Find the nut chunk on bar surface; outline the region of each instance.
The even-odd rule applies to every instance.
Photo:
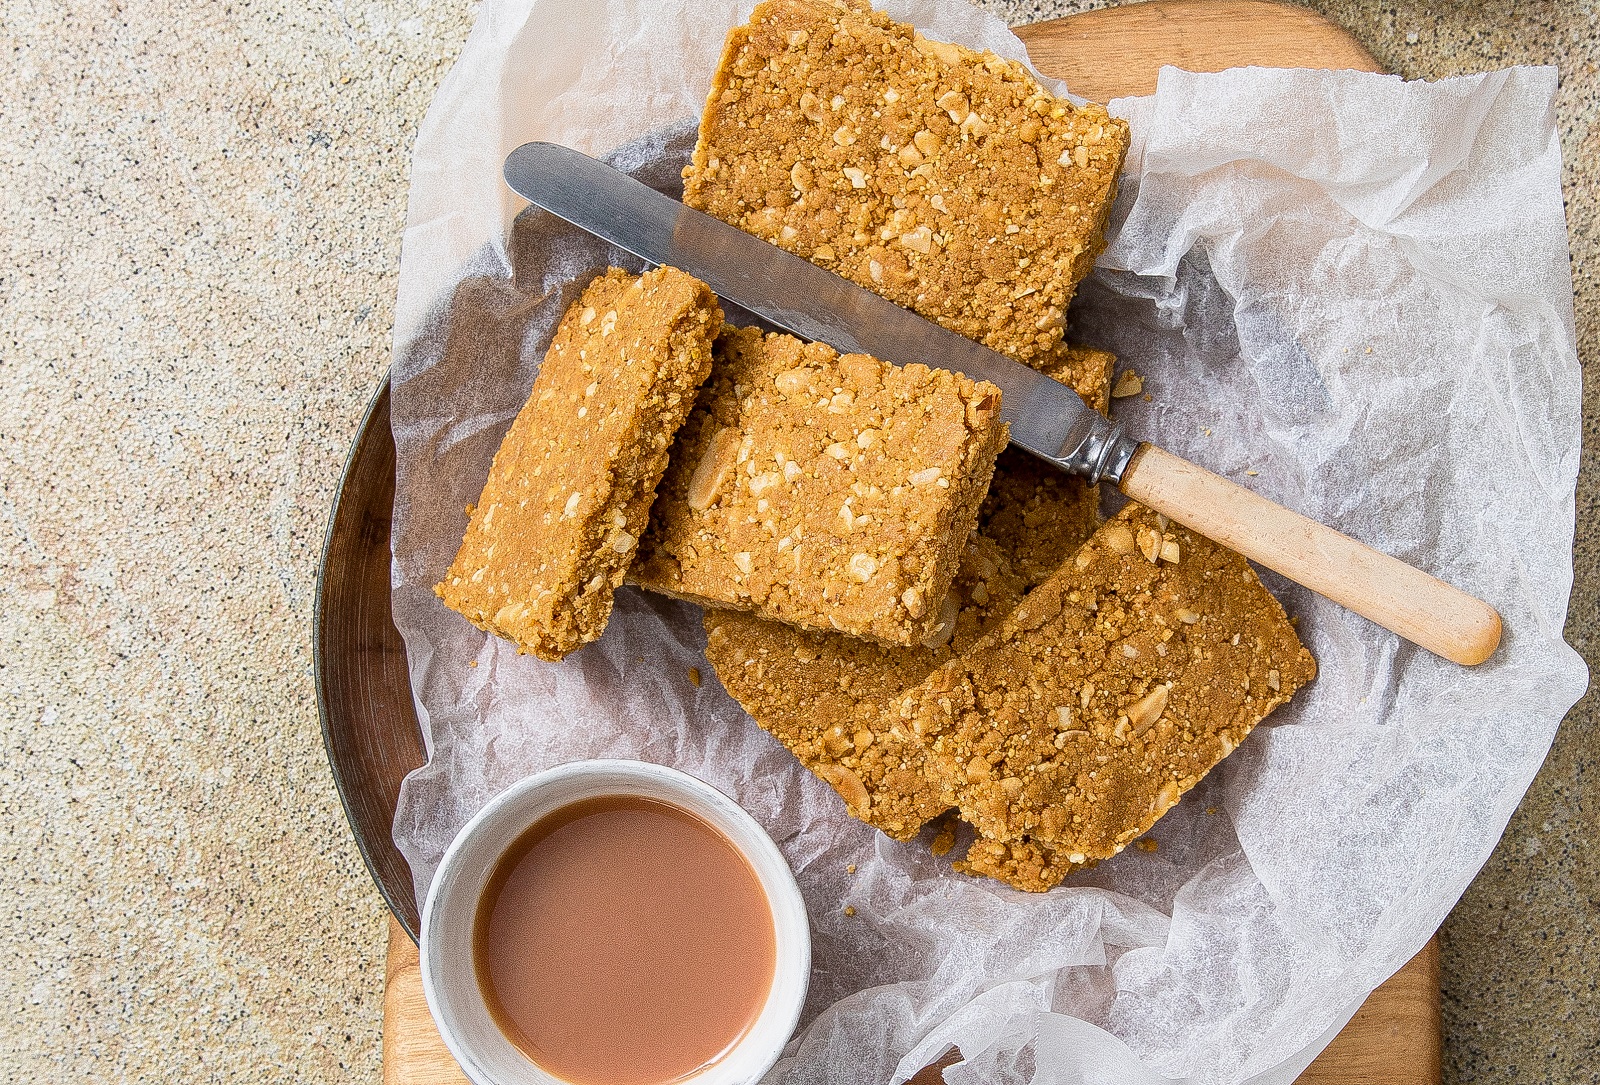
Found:
[[[890,644],[916,645],[940,622],[940,612],[1008,430],[999,417],[1000,393],[994,386],[920,364],[896,368],[865,355],[839,355],[827,346],[749,329],[729,329],[717,343],[714,371],[674,449],[633,577],[644,587],[711,605],[750,610],[795,625],[848,633]]]
[[[1113,855],[1144,832],[1261,720],[1315,675],[1315,665],[1278,604],[1242,557],[1132,504],[1095,534],[1062,569],[1028,595],[996,632],[936,672],[900,702],[900,717],[922,738],[937,769],[951,782],[959,809],[985,839],[968,868],[1006,878],[1024,889],[1047,890],[1070,868]]]
[[[692,164],[685,171],[685,202],[857,282],[950,329],[1037,368],[1061,343],[1067,305],[1100,251],[1129,135],[1127,125],[1096,104],[1078,107],[1047,92],[1020,63],[928,39],[859,2],[771,0],[756,7],[749,24],[730,32],[706,107]]]
[[[542,659],[554,660],[601,635],[612,609],[612,597],[637,549],[672,443],[711,367],[711,345],[723,322],[716,298],[700,281],[669,267],[635,277],[615,268],[593,282],[564,317],[543,362],[528,401],[503,439],[453,565],[435,591],[443,601],[481,628],[511,641]]]

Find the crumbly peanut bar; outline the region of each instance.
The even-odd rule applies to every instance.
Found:
[[[708,634],[707,656],[730,694],[767,730],[780,739],[805,765],[835,787],[854,816],[901,840],[911,838],[928,820],[953,805],[953,791],[942,778],[926,774],[922,743],[885,710],[934,670],[970,647],[1010,612],[1028,589],[1043,581],[1089,537],[1096,526],[1097,488],[1014,449],[1001,453],[976,531],[969,541],[945,606],[945,618],[921,646],[890,648],[841,634],[805,631],[745,613],[708,609],[703,620]],[[1099,385],[1088,387],[1090,401],[1104,401],[1110,366],[1101,363]]]
[[[706,107],[692,164],[685,171],[685,202],[847,277],[953,330],[1031,365],[1042,366],[1059,350],[1068,303],[1104,245],[1103,233],[1128,141],[1128,126],[1098,105],[1075,106],[1048,93],[1019,63],[924,38],[858,0],[769,0],[756,8],[749,23],[730,32]]]
[[[674,449],[633,575],[643,587],[714,606],[751,610],[777,620],[814,629],[835,630],[893,645],[916,645],[940,624],[942,607],[1007,433],[994,386],[921,365],[891,366],[865,355],[839,355],[829,347],[752,329],[730,329],[718,340],[712,376]]]
[[[1278,604],[1242,557],[1135,504],[1100,529],[1059,572],[1030,593],[993,634],[932,674],[899,703],[899,717],[926,745],[930,766],[951,781],[960,810],[990,844],[1037,845],[1032,859],[985,845],[967,864],[1029,890],[1049,889],[1067,869],[1115,854],[1145,831],[1260,721],[1315,675],[1315,664]]]
[[[718,301],[703,283],[673,268],[659,268],[639,278],[614,268],[595,280],[563,318],[525,405],[502,441],[454,562],[434,591],[446,604],[482,628],[545,660],[554,660],[601,635],[612,610],[612,595],[633,559],[673,442],[711,368],[711,345],[723,323]]]

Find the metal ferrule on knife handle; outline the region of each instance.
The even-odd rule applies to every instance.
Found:
[[[1093,411],[1074,416],[1074,424],[1067,434],[1056,455],[1043,457],[1066,471],[1083,476],[1092,482],[1107,482],[1119,486],[1129,464],[1141,446],[1141,442],[1125,434],[1121,424]]]
[[[509,154],[503,172],[510,187],[532,203],[652,264],[674,266],[704,281],[716,294],[801,337],[901,365],[922,362],[991,382],[1001,390],[1001,416],[1010,426],[1010,441],[1067,471],[1118,485],[1128,496],[1445,658],[1470,666],[1490,658],[1501,636],[1501,618],[1486,602],[1154,446],[1127,437],[1119,425],[1089,408],[1072,389],[979,344],[955,334],[833,273],[655,191],[642,183],[577,151],[547,143],[528,143]]]

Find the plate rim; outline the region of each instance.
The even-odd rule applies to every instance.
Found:
[[[330,702],[332,657],[327,643],[330,600],[329,576],[334,549],[340,537],[341,516],[353,491],[352,480],[371,451],[369,443],[381,427],[382,437],[393,447],[392,428],[376,425],[379,414],[388,414],[392,376],[386,367],[378,386],[369,399],[351,441],[328,515],[319,556],[312,621],[312,667],[323,745],[344,817],[368,873],[393,917],[415,943],[419,940],[420,920],[415,901],[414,882],[406,894],[382,874],[373,842],[362,828],[363,821],[353,803],[351,775],[337,753],[336,724]],[[421,749],[426,750],[425,738],[418,723],[416,737]],[[391,547],[392,532],[386,531],[385,550]],[[393,625],[392,610],[385,610],[385,619]],[[406,696],[414,696],[407,680]],[[388,837],[388,846],[398,849]]]

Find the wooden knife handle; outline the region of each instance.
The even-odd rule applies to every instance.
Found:
[[[1489,659],[1499,643],[1502,627],[1500,616],[1490,605],[1393,557],[1386,555],[1157,447],[1143,444],[1123,473],[1120,489],[1130,498],[1299,583],[1440,656],[1463,665],[1475,665]]]

